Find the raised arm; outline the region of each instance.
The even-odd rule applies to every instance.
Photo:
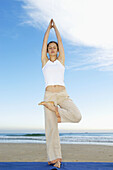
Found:
[[[52,27],[52,18],[47,29],[44,36],[42,49],[41,54],[42,67],[45,65],[48,60],[47,53],[47,43],[49,35],[50,30]]]
[[[60,60],[60,61],[64,66],[65,60],[65,55],[62,41],[60,34],[56,26],[54,20],[53,22],[53,27],[55,31],[57,37],[59,49],[59,53],[58,60]]]

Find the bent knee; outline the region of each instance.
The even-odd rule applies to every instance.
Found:
[[[74,123],[79,123],[81,121],[82,117],[80,113],[79,112],[76,116],[75,114]]]
[[[80,113],[77,117],[77,118],[76,122],[79,123],[80,122],[82,118],[81,114]]]

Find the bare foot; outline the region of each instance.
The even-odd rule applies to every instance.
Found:
[[[44,101],[40,103],[39,104],[39,105],[43,105],[50,110],[55,112],[56,111],[55,106],[53,101]]]
[[[54,166],[55,167],[61,168],[60,167],[61,164],[60,161],[57,161]]]
[[[59,116],[60,117],[58,110],[58,109],[57,105],[56,107],[53,101],[43,101],[37,105],[43,105],[50,110],[55,112],[58,119]]]

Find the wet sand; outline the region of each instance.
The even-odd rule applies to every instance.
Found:
[[[113,146],[99,145],[92,145],[74,144],[61,144],[63,160],[63,162],[113,162]],[[47,162],[46,145],[44,144],[24,144],[0,143],[0,162]]]

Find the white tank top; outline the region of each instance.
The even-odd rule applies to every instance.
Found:
[[[47,62],[42,69],[45,81],[45,87],[47,87],[49,85],[60,85],[65,86],[64,81],[64,75],[65,67],[61,63],[60,61],[56,59],[54,62],[53,62],[49,60]]]

